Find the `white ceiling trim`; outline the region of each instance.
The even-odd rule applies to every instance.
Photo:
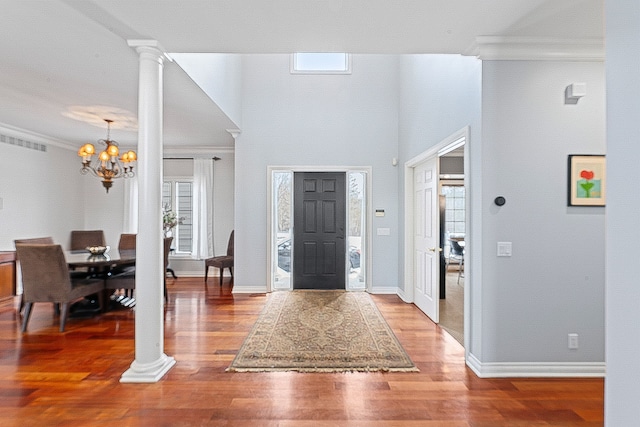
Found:
[[[235,153],[235,147],[190,147],[187,146],[178,148],[168,147],[163,148],[163,156],[167,157],[186,158],[203,157],[212,156],[218,154],[231,153]]]
[[[24,142],[30,142],[42,144],[46,144],[73,151],[77,151],[79,147],[74,147],[72,143],[35,132],[23,129],[4,123],[0,123],[0,134],[17,140],[21,140]],[[12,145],[22,146],[22,144],[9,144]]]
[[[565,61],[592,61],[603,62],[605,56],[604,39],[576,39],[554,38],[526,37],[492,36],[478,36],[473,45],[465,54],[475,56],[482,60],[542,60]]]

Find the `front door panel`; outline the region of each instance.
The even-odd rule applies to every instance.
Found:
[[[345,224],[346,220],[345,201],[345,173],[327,172],[299,172],[294,174],[294,200],[293,285],[294,289],[345,289]]]

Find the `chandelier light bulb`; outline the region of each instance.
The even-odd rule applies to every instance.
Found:
[[[108,154],[112,157],[117,157],[119,153],[119,150],[117,146],[113,144],[109,144],[106,150]]]

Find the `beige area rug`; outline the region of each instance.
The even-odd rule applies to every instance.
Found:
[[[227,371],[238,372],[291,371],[306,372],[383,371],[418,372],[418,370],[400,344],[369,295],[363,292],[295,290],[274,292],[269,295],[265,308]]]

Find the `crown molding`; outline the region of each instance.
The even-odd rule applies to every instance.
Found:
[[[235,147],[203,147],[193,146],[189,147],[185,146],[186,147],[165,147],[163,150],[163,155],[170,157],[183,157],[188,158],[213,156],[217,154],[231,153],[231,154],[235,153]]]
[[[561,61],[580,61],[603,62],[605,57],[604,40],[595,38],[573,39],[546,37],[522,37],[500,36],[478,36],[473,44],[464,54],[470,56],[474,56],[482,60],[538,60]]]
[[[69,142],[31,131],[13,126],[5,123],[0,123],[0,135],[4,135],[5,138],[14,138],[15,143],[9,145],[26,146],[31,146],[32,143],[37,143],[43,145],[50,145],[69,150],[75,151],[79,148]]]

